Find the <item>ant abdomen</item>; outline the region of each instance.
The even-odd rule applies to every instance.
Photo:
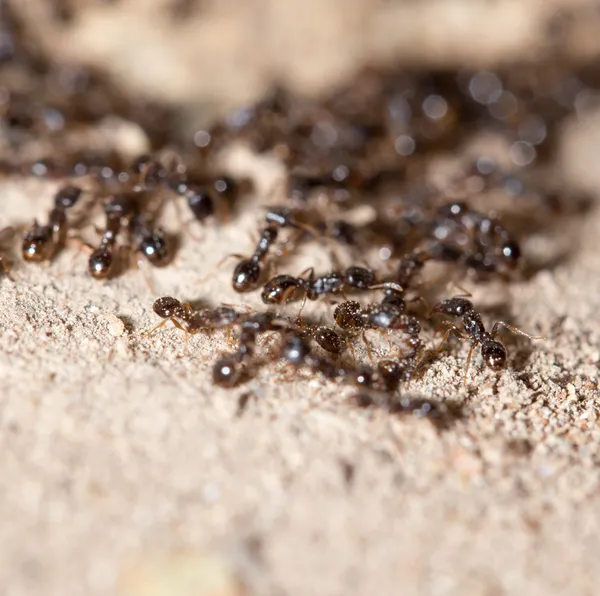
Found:
[[[54,249],[52,239],[52,229],[47,226],[34,225],[33,228],[26,232],[22,244],[21,252],[24,260],[28,262],[33,262],[37,263],[48,260],[52,257]]]
[[[104,247],[100,247],[92,252],[88,261],[88,270],[91,276],[97,279],[106,279],[111,274],[113,265],[113,257],[111,251]]]
[[[317,344],[326,351],[332,354],[338,355],[346,349],[346,341],[334,331],[328,327],[319,325],[310,330],[310,334]]]
[[[355,301],[347,301],[337,306],[334,312],[334,319],[337,325],[343,329],[358,329],[363,327],[363,321],[361,316],[362,308],[359,302]]]
[[[264,287],[261,296],[264,303],[269,304],[282,304],[292,300],[296,292],[303,287],[303,279],[283,274],[275,277],[268,282]]]
[[[494,340],[490,340],[482,343],[481,351],[484,362],[493,370],[497,371],[502,369],[506,366],[507,355],[506,348],[499,342]]]
[[[261,268],[258,262],[250,259],[246,259],[239,262],[235,267],[232,281],[233,289],[239,293],[252,291],[258,287],[261,276]]]

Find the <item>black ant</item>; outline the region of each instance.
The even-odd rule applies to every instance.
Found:
[[[123,226],[124,222],[130,220],[133,216],[135,208],[134,202],[128,195],[113,195],[105,203],[104,209],[106,220],[105,226],[99,246],[92,252],[88,260],[88,271],[95,279],[105,279],[113,272],[114,258],[113,252],[117,241],[117,237]]]
[[[250,291],[257,288],[262,274],[262,265],[264,264],[270,248],[276,241],[278,234],[278,228],[274,225],[270,225],[264,229],[253,254],[250,258],[241,260],[236,266],[233,274],[232,283],[234,290],[241,293]]]
[[[213,365],[213,382],[219,386],[232,387],[238,384],[249,369],[258,367],[258,361],[254,358],[256,350],[256,343],[258,335],[269,331],[280,331],[287,328],[287,322],[273,313],[266,312],[248,315],[240,321],[241,330],[237,352],[223,356]]]
[[[140,213],[136,213],[132,219],[131,224],[131,231],[137,242],[136,250],[140,253],[155,267],[163,267],[171,261],[172,255],[171,248],[167,238],[163,230],[158,227],[152,227],[150,224],[150,219],[147,215]]]
[[[263,230],[252,257],[241,260],[234,269],[232,283],[234,290],[241,293],[251,291],[257,288],[262,274],[262,269],[270,249],[277,239],[279,233],[279,229],[288,227],[301,229],[315,234],[314,230],[307,225],[297,220],[293,211],[286,208],[271,208],[264,217],[268,225]]]
[[[476,345],[481,345],[481,353],[485,364],[495,371],[501,370],[506,366],[507,356],[507,351],[504,345],[495,339],[500,327],[504,327],[513,333],[522,335],[530,339],[544,339],[526,333],[513,326],[501,321],[496,322],[490,332],[486,331],[480,315],[474,308],[473,303],[460,295],[441,302],[434,306],[430,314],[439,313],[450,316],[462,318],[463,331],[453,325],[447,330],[442,341],[435,351],[439,353],[451,334],[461,339],[470,340],[471,345],[467,360],[464,381],[466,382],[467,374],[473,350]]]
[[[298,292],[302,291],[309,300],[317,300],[319,296],[330,294],[340,294],[348,290],[374,289],[376,281],[373,271],[364,267],[350,266],[343,272],[333,271],[318,277],[314,277],[314,273],[311,267],[308,278],[285,275],[279,275],[273,278],[264,286],[261,297],[265,304],[284,304],[292,300]]]
[[[385,289],[385,295],[381,302],[362,307],[357,301],[347,301],[338,305],[334,312],[334,319],[339,327],[346,330],[360,330],[375,329],[400,330],[408,335],[408,342],[411,348],[411,352],[404,357],[411,358],[416,361],[422,350],[422,342],[420,338],[421,326],[417,319],[413,316],[406,314],[406,301],[404,297],[402,287],[392,282],[388,282],[377,286]],[[412,301],[422,300],[417,298]]]
[[[297,368],[304,365],[328,379],[342,378],[361,388],[392,392],[396,390],[401,382],[411,378],[407,368],[402,362],[387,360],[381,361],[375,369],[365,366],[356,367],[338,366],[329,360],[313,353],[305,337],[295,332],[290,332],[285,336],[281,349],[281,357],[289,364]]]
[[[22,255],[25,261],[32,262],[39,262],[51,259],[66,240],[67,228],[67,211],[77,203],[82,193],[82,189],[76,186],[68,185],[59,189],[54,196],[54,206],[48,215],[48,224],[40,225],[35,221],[32,227],[25,233],[22,244]]]
[[[463,202],[457,201],[441,207],[437,213],[437,219],[434,225],[433,235],[440,239],[440,243],[445,246],[454,245],[462,252],[462,256],[457,259],[468,268],[476,272],[513,271],[520,261],[521,253],[519,245],[497,219],[490,217],[470,208]]]
[[[337,357],[348,348],[353,352],[352,346],[341,336],[335,331],[328,326],[316,324],[313,325],[304,323],[299,316],[296,321],[300,335],[305,338],[314,340],[323,350]]]

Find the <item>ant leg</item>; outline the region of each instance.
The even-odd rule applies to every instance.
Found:
[[[426,311],[430,311],[431,307],[427,300],[422,296],[412,298],[406,301],[407,304],[410,304],[414,303],[419,302],[423,305],[426,310]]]
[[[457,295],[454,297],[468,298],[473,297],[472,293],[467,290],[457,282],[453,280],[447,285],[453,286],[458,289],[458,290],[462,293]]]
[[[299,277],[303,277],[305,274],[309,274],[308,277],[309,281],[310,279],[311,281],[314,276],[314,267],[308,267],[308,268],[304,270],[300,273]]]
[[[289,287],[283,292],[281,302],[280,300],[279,304],[287,304],[294,296],[294,294],[300,289],[296,286],[297,287],[291,286],[293,287]],[[303,307],[303,305],[300,311],[300,313]],[[298,317],[300,314],[299,312]]]
[[[494,325],[491,331],[491,335],[493,339],[497,335],[499,327],[503,327],[515,334],[522,335],[532,340],[542,340],[547,339],[543,336],[534,336],[527,333],[513,326],[502,321],[497,321]]]
[[[11,276],[9,268],[6,264],[4,259],[0,256],[0,273],[4,274],[5,276],[13,282],[15,281],[13,277]]]
[[[141,336],[150,336],[156,331],[161,328],[170,321],[179,329],[185,332],[185,330],[180,324],[180,323],[173,318],[170,317],[165,319],[149,331],[145,331],[140,333]]]
[[[463,385],[466,385],[467,381],[468,373],[474,347],[474,342],[471,342],[470,348],[467,359],[463,380]]]
[[[462,332],[459,328],[452,324],[446,331],[442,340],[438,346],[433,352],[437,354],[442,350],[450,335],[454,335],[459,338],[465,340],[470,338]]]
[[[404,288],[398,284],[394,282],[384,282],[386,283],[381,283],[369,286],[368,290],[385,289],[390,289],[395,291],[399,293],[404,293]]]
[[[333,264],[333,268],[338,271],[342,271],[343,269],[343,265],[342,267],[341,261],[337,253],[333,250],[330,251],[330,256],[332,264]]]
[[[301,306],[298,313],[296,317],[296,321],[299,325],[301,321],[301,314],[305,306],[307,299],[307,294],[305,291],[303,298]]]
[[[363,329],[362,334],[362,339],[364,343],[367,350],[367,354],[369,359],[374,364],[374,360],[370,344],[368,340],[367,339],[365,331]]]
[[[356,358],[356,354],[354,348],[350,342],[348,342],[347,345],[352,357],[352,361],[354,366],[356,367],[357,362]]]
[[[231,327],[227,327],[226,330],[226,341],[229,346],[232,347],[231,334]]]

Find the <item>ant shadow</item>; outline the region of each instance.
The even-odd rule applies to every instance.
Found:
[[[352,395],[351,399],[356,406],[363,409],[374,409],[383,410],[393,416],[422,418],[428,420],[438,432],[446,431],[465,418],[464,408],[463,404],[455,400],[439,400],[433,397],[429,398],[418,395],[383,394],[375,392],[363,393]]]

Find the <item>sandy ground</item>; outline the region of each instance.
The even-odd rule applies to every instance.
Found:
[[[154,298],[162,293],[210,303],[240,302],[229,286],[231,264],[216,265],[231,249],[248,250],[258,217],[248,209],[231,225],[196,230],[201,240],[185,239],[174,265],[161,271],[137,271],[101,284],[85,274],[85,256],[69,247],[50,266],[26,266],[17,261],[10,278],[0,282],[0,594],[164,596],[257,594],[301,596],[400,594],[412,595],[597,594],[600,581],[600,430],[598,426],[600,342],[600,210],[564,223],[554,240],[568,252],[559,265],[509,287],[498,285],[480,295],[491,311],[506,302],[511,323],[548,338],[534,344],[510,339],[511,365],[503,374],[491,373],[476,357],[466,387],[461,380],[467,346],[456,346],[409,388],[410,395],[434,397],[459,407],[463,416],[443,432],[420,418],[398,418],[381,411],[358,409],[349,402],[351,388],[310,378],[291,380],[279,366],[267,368],[244,388],[226,391],[211,386],[210,369],[217,352],[229,349],[223,335],[192,337],[189,356],[182,358],[183,336],[171,328],[146,338],[139,334],[158,322],[150,309]],[[564,180],[598,194],[600,184],[596,155],[600,140],[600,119],[592,118],[570,127],[563,142],[561,170]],[[46,211],[54,188],[40,181],[2,180],[1,224],[22,225]],[[540,237],[531,242],[530,251],[544,250],[552,243]],[[239,415],[239,397],[249,392],[247,408]],[[262,185],[253,203],[260,204]]]

